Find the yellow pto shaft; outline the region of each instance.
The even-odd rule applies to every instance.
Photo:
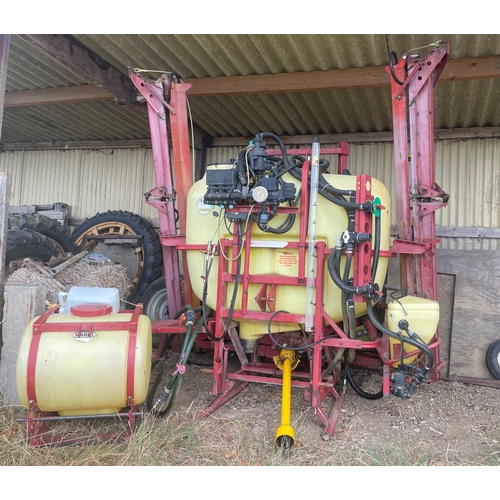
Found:
[[[291,372],[297,365],[299,360],[294,351],[283,349],[278,356],[273,358],[276,365],[283,371],[282,394],[281,419],[281,424],[276,433],[276,444],[281,447],[288,448],[294,443],[294,429],[290,426],[291,390]]]

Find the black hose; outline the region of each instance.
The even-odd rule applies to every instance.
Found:
[[[400,81],[395,74],[395,73],[393,66],[395,61],[396,65],[398,63],[398,59],[397,55],[395,51],[391,51],[389,57],[389,63],[391,75],[395,82],[401,86],[405,83],[401,81]]]
[[[379,260],[380,252],[381,230],[381,216],[377,216],[379,217],[375,217],[375,229],[374,234],[375,236],[373,246],[373,252],[372,273],[372,283],[375,283]]]
[[[273,227],[269,226],[264,227],[258,220],[258,216],[254,216],[254,220],[259,228],[262,232],[268,232],[274,234],[284,234],[290,230],[293,226],[295,222],[296,218],[296,214],[289,214],[281,225],[277,227]],[[300,200],[301,193],[300,189],[298,195],[293,202],[289,203],[289,207],[290,206],[295,208]]]
[[[167,81],[167,94],[165,98],[165,101],[169,104],[170,104],[171,96],[171,89],[174,77],[179,83],[181,79],[180,77],[177,73],[173,72],[169,74]]]
[[[356,383],[352,375],[351,370],[348,363],[344,363],[344,368],[345,374],[348,381],[357,394],[366,399],[373,400],[379,399],[383,397],[383,387],[379,392],[375,393],[368,393],[360,388]]]
[[[345,200],[344,196],[349,196],[354,192],[351,190],[340,190],[330,185],[320,173],[318,185],[318,194],[335,204],[350,209],[359,209],[364,210],[365,208],[364,204],[352,203]],[[290,169],[290,174],[298,180],[301,181],[302,177],[301,169],[297,166]]]
[[[264,138],[272,138],[278,145],[282,153],[282,157],[285,168],[291,168],[291,166],[289,162],[287,151],[285,146],[280,137],[272,133],[268,132],[262,132],[256,136],[256,139],[259,140],[259,137],[263,139]]]
[[[305,158],[299,155],[292,155],[289,159],[289,166],[285,168],[281,167],[278,171],[276,177],[280,177],[292,169],[302,169],[303,165],[306,160]],[[330,162],[323,158],[319,158],[319,163],[320,173],[325,171],[330,167]]]
[[[346,349],[342,348],[337,351],[332,361],[328,366],[323,372],[322,375],[322,379],[326,378],[333,370],[341,359],[344,353],[345,350]]]
[[[399,334],[393,332],[382,325],[378,320],[375,315],[373,310],[373,306],[370,299],[367,303],[367,309],[368,315],[371,321],[376,328],[381,332],[386,334],[391,337],[396,339],[399,341],[403,340],[403,342],[411,345],[415,347],[427,355],[429,362],[428,370],[430,370],[434,364],[434,358],[431,352],[427,346],[423,343],[415,340],[409,337],[403,337]]]
[[[154,396],[162,377],[162,373],[164,366],[164,360],[162,360],[161,368],[149,393],[147,401],[148,410],[158,417],[163,417],[169,413],[174,405],[176,398],[181,386],[182,379],[184,372],[177,370],[160,394],[160,397],[165,393],[162,405],[168,400],[168,406],[163,410],[155,411],[153,402]],[[190,354],[198,334],[204,322],[201,318],[193,330],[192,323],[188,325],[183,344],[180,353],[180,359],[177,368],[186,366]]]
[[[147,397],[146,406],[147,404],[148,411],[152,412],[151,411],[154,405],[155,399],[155,394],[158,387],[161,381],[164,369],[165,361],[165,357],[155,361],[152,365],[152,370],[159,362],[159,366],[157,374],[149,391]]]
[[[342,290],[349,294],[356,294],[365,296],[366,295],[373,292],[373,285],[366,285],[359,287],[350,286],[343,281],[340,277],[337,270],[338,267],[337,262],[340,262],[341,250],[337,246],[330,254],[328,258],[327,265],[329,273],[332,279],[337,286]]]
[[[293,351],[302,351],[313,347],[318,344],[323,342],[328,339],[335,338],[334,334],[325,337],[314,342],[313,343],[298,347],[294,347],[283,345],[276,341],[276,340],[272,334],[271,329],[272,322],[275,316],[280,313],[289,313],[285,310],[278,310],[273,313],[270,318],[268,322],[268,335],[270,339],[277,347],[281,349],[285,349]]]
[[[348,306],[349,330],[348,335],[351,340],[356,340],[356,320],[354,304],[353,300],[352,295],[349,295],[348,302]],[[346,361],[348,364],[354,360],[356,349],[349,349]]]
[[[207,310],[206,301],[208,293],[208,283],[211,269],[213,262],[213,257],[210,257],[210,264],[208,264],[208,259],[205,269],[205,278],[202,295],[202,300],[201,298],[202,303],[201,307],[202,311],[202,316],[206,332],[208,337],[214,342],[220,341],[223,337],[223,335],[219,338],[212,332],[210,330],[207,319]]]

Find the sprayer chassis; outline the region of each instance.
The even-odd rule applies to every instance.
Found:
[[[446,205],[441,188],[434,181],[433,87],[446,63],[449,47],[447,42],[427,56],[410,60],[405,54],[393,68],[402,85],[391,79],[396,173],[396,205],[398,217],[398,235],[391,249],[391,256],[401,255],[401,285],[412,294],[437,300],[437,283],[435,248],[438,241],[435,235],[434,211]],[[171,318],[184,303],[198,300],[192,295],[186,260],[186,251],[206,251],[206,245],[186,245],[186,197],[192,182],[191,175],[186,98],[190,85],[181,82],[171,84],[169,104],[164,99],[165,74],[156,82],[148,81],[129,69],[129,74],[138,91],[147,99],[153,152],[156,186],[147,196],[147,203],[158,209],[160,218],[159,234],[162,242],[169,309]],[[339,365],[328,377],[322,377],[322,356],[331,361],[331,349],[347,348],[356,350],[356,364],[381,368],[383,375],[383,394],[389,395],[390,367],[399,355],[397,348],[390,359],[388,337],[379,334],[366,316],[361,320],[371,341],[352,340],[325,312],[321,301],[325,259],[331,250],[319,241],[316,247],[318,259],[316,286],[316,307],[314,315],[314,343],[308,372],[293,371],[292,386],[306,389],[306,397],[325,425],[324,436],[328,437],[333,433],[344,398],[346,385],[339,387],[340,373]],[[251,382],[282,384],[280,374],[273,364],[260,362],[260,358],[269,358],[276,350],[267,338],[260,341],[250,358],[244,353],[235,328],[230,328],[220,342],[207,342],[206,334],[200,334],[200,345],[210,345],[214,348],[213,393],[219,397],[204,413],[210,414],[240,392]],[[242,286],[254,280],[262,284],[261,296],[257,298],[263,306],[261,311],[247,311],[242,300],[242,308],[233,312],[232,319],[254,318],[259,320],[304,323],[304,316],[273,311],[273,289],[280,284],[305,286],[304,259],[300,257],[301,268],[296,278],[252,276],[249,272],[248,262],[244,262]],[[228,317],[224,296],[227,284],[234,280],[235,269],[219,264],[218,306],[215,316],[209,323],[217,336],[222,336],[223,320]],[[368,271],[354,273],[355,284],[363,284],[370,274],[372,253],[370,247],[370,252],[358,252],[355,269]],[[439,336],[437,331],[429,346],[437,362],[431,373],[431,380],[437,380],[444,365],[439,356]],[[302,199],[300,241],[296,244],[303,257],[307,248],[306,229],[307,200]],[[153,332],[162,334],[183,333],[183,327],[177,326],[173,320],[153,324]],[[342,172],[347,164],[347,143],[341,143],[339,148],[321,152],[339,155],[338,172]],[[237,353],[241,368],[232,374],[228,368],[228,351]],[[372,195],[363,188],[370,176],[360,176],[358,196],[365,201]],[[329,393],[336,400],[329,415],[325,414],[320,404]],[[221,241],[222,249],[238,248],[234,239]],[[356,224],[371,224],[371,219],[358,213]],[[169,130],[171,135],[173,155],[176,160],[171,166]],[[408,139],[411,146],[412,163],[408,163]],[[249,255],[250,238],[246,238],[246,254]],[[304,177],[308,174],[310,163],[303,170]],[[173,190],[172,170],[177,181]],[[309,154],[310,150],[300,150],[299,154]],[[184,271],[181,284],[180,262]],[[362,301],[366,299],[358,296],[353,300]],[[175,220],[176,210],[179,216],[178,225]]]

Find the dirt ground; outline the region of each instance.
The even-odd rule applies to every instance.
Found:
[[[386,443],[410,443],[416,454],[425,462],[427,457],[433,457],[431,465],[462,465],[477,464],[485,454],[500,454],[500,389],[440,380],[435,382],[419,386],[411,399],[403,400],[392,396],[375,400],[359,397],[348,384],[344,403],[333,437],[327,441],[322,439],[324,425],[304,397],[304,389],[292,387],[291,422],[295,432],[295,448],[311,444],[321,447],[334,447],[338,450],[354,450],[359,447],[370,448]],[[281,418],[281,386],[252,383],[238,395],[211,415],[247,424],[241,427],[252,430],[248,440],[257,437],[274,442]],[[212,352],[192,353],[173,410],[180,413],[193,408],[203,410],[213,402],[211,369]],[[322,404],[327,414],[334,402],[332,396],[328,396]],[[168,364],[173,371],[178,354],[170,353]],[[233,365],[238,366],[234,358]]]

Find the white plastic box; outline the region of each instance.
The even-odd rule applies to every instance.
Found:
[[[120,303],[119,290],[115,288],[83,287],[73,286],[68,293],[60,292],[58,296],[60,305],[59,313],[64,314],[71,314],[71,307],[88,303],[100,303],[110,305],[112,306],[112,313],[118,313]]]

